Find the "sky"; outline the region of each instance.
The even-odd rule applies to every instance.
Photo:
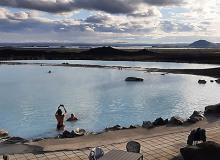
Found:
[[[157,43],[189,43],[201,39],[205,39],[214,42],[220,42],[220,0],[0,0],[0,42],[60,42],[83,43],[142,43],[146,44]]]

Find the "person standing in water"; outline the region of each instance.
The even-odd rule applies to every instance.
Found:
[[[55,116],[57,120],[57,130],[63,130],[65,126],[64,123],[64,119],[67,112],[64,106],[64,105],[61,104],[58,108],[57,113],[56,111]],[[63,114],[61,109],[60,109],[62,106],[65,112],[64,114]]]

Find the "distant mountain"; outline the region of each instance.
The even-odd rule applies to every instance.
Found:
[[[212,43],[208,41],[204,40],[200,40],[196,41],[189,45],[190,48],[215,48],[218,46],[214,43]]]
[[[109,46],[110,47],[103,47],[93,48],[86,51],[81,52],[81,54],[87,54],[100,55],[104,55],[102,54],[107,55],[118,54],[122,54],[127,53],[127,52],[117,49],[113,48]]]
[[[100,56],[124,56],[129,55],[127,56],[136,55],[134,56],[139,55],[145,55],[154,54],[154,52],[150,51],[149,51],[145,49],[140,50],[131,52],[131,51],[122,50],[116,49],[112,47],[108,46],[110,47],[105,47],[93,48],[86,51],[82,51],[81,54],[89,55]]]

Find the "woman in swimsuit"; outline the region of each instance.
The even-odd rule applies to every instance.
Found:
[[[64,119],[67,112],[64,106],[65,105],[60,105],[58,108],[57,113],[56,111],[55,116],[57,120],[57,130],[63,130],[65,126],[64,123]],[[60,110],[60,107],[64,107],[63,108],[65,112],[63,115],[61,108]]]

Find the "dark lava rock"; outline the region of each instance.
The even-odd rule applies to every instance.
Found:
[[[35,138],[37,139],[33,139],[32,142],[36,142],[44,140],[44,138]]]
[[[82,132],[84,133],[78,133],[75,131],[74,130],[70,132],[66,130],[62,133],[64,134],[59,135],[59,138],[72,138],[82,136],[86,133]],[[83,129],[79,129],[84,131],[86,130]]]
[[[164,118],[159,117],[161,118],[157,118],[153,123],[153,125],[158,126],[165,125],[166,124],[164,120],[162,119]]]
[[[218,79],[214,81],[217,83],[220,84],[220,79]]]
[[[201,143],[195,146],[188,146],[180,149],[180,151],[184,159],[185,160],[220,160],[220,144],[210,141],[206,141],[208,142]]]
[[[69,65],[69,63],[65,62],[61,64],[65,65]]]
[[[130,129],[133,128],[140,128],[142,126],[138,125],[130,125],[129,129],[130,127]]]
[[[169,124],[176,125],[181,125],[185,122],[184,121],[181,117],[175,116],[173,118],[172,116],[169,122]]]
[[[3,155],[3,160],[9,160],[9,155]]]
[[[220,112],[220,102],[219,104],[207,106],[205,108],[205,113],[204,111],[205,115],[212,114],[219,114]]]
[[[207,83],[206,80],[198,80],[198,83],[201,84],[206,84]]]
[[[131,125],[130,124],[129,129],[133,129],[138,127],[132,125]]]
[[[149,121],[143,121],[142,127],[145,128],[149,129],[154,127],[153,123]]]
[[[165,119],[164,121],[166,125],[167,124],[169,123],[169,119]]]
[[[11,137],[2,143],[7,144],[11,144],[24,143],[28,142],[29,141],[25,139],[20,137]]]
[[[143,78],[133,77],[128,77],[124,80],[127,81],[140,81],[141,82],[145,80]]]
[[[205,120],[203,119],[205,118],[204,115],[202,111],[194,111],[192,115],[189,117],[188,122],[195,123],[199,121]]]
[[[0,129],[0,137],[7,137],[8,136],[8,132],[4,130]]]
[[[121,130],[123,128],[119,125],[115,125],[115,126],[107,128],[105,128],[105,131],[112,131]]]
[[[66,130],[63,132],[64,133],[60,135],[60,138],[72,138],[76,137],[76,135],[73,131],[71,132],[70,132]]]

